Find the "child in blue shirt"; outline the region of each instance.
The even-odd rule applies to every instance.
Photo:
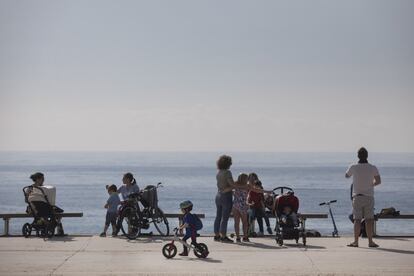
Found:
[[[117,234],[117,230],[116,223],[118,212],[118,206],[120,202],[119,196],[117,192],[117,187],[114,185],[110,185],[107,189],[109,195],[110,195],[104,207],[105,208],[107,209],[105,225],[104,230],[100,235],[101,237],[105,237],[110,224],[112,225],[112,236],[116,236]]]
[[[193,205],[191,201],[185,201],[180,204],[180,208],[183,214],[184,214],[183,219],[183,224],[179,226],[179,229],[184,229],[185,227],[186,232],[182,240],[186,242],[189,238],[191,238],[191,242],[194,246],[195,245],[197,244],[196,239],[197,235],[196,224],[196,219],[193,214],[191,214],[192,209]],[[183,248],[183,252],[178,255],[182,256],[188,256],[188,249],[184,244]]]

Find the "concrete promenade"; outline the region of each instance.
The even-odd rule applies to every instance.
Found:
[[[161,249],[168,239],[156,237],[146,237],[131,241],[121,238],[101,238],[97,236],[69,236],[61,238],[55,238],[48,240],[33,237],[26,239],[22,237],[0,237],[0,275],[405,275],[414,275],[414,238],[377,238],[377,242],[381,247],[377,249],[368,248],[366,238],[360,241],[360,248],[350,248],[345,245],[351,241],[351,237],[331,238],[309,238],[307,248],[295,244],[291,241],[286,241],[287,246],[279,247],[271,237],[259,238],[252,238],[250,243],[242,244],[226,244],[214,242],[211,237],[202,237],[198,239],[209,246],[210,254],[207,259],[197,259],[191,251],[189,257],[181,257],[177,255],[174,259],[167,260],[162,256]]]

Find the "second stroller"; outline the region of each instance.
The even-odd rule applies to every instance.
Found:
[[[22,233],[24,237],[28,237],[31,235],[32,231],[36,231],[36,236],[49,237],[53,237],[55,233],[55,229],[58,228],[61,233],[58,234],[63,235],[63,229],[61,224],[58,218],[54,214],[63,212],[64,211],[55,206],[51,205],[49,201],[47,196],[44,191],[41,187],[33,186],[28,186],[23,188],[23,192],[25,197],[25,202],[28,204],[26,212],[31,215],[32,215],[34,219],[32,223],[25,223],[22,228]],[[38,202],[34,202],[29,199],[29,195],[35,193],[44,198],[44,201],[40,202],[43,205],[37,204]]]
[[[285,239],[290,240],[295,240],[297,244],[301,237],[302,239],[303,245],[306,245],[306,237],[305,226],[303,220],[299,220],[298,217],[299,200],[294,194],[293,188],[285,187],[278,187],[273,189],[274,201],[272,211],[276,218],[275,235],[276,242],[281,246],[283,245]]]

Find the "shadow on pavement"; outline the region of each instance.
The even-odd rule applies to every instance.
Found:
[[[87,236],[85,235],[80,236],[72,235],[68,236],[54,237],[46,239],[47,241],[52,242],[69,242],[76,241],[75,237],[92,237],[92,235]]]
[[[268,245],[260,243],[252,242],[245,242],[247,243],[233,244],[235,245],[247,247],[252,247],[266,249],[282,249],[287,247],[282,246],[282,247],[278,245]]]
[[[409,238],[408,235],[405,239],[405,237],[394,237],[388,236],[390,237],[375,237],[375,239],[382,240],[391,240],[406,241],[411,241],[407,238]]]
[[[198,261],[202,262],[213,263],[223,263],[221,262],[223,261],[210,258],[199,258],[185,257],[181,257],[179,258],[175,258],[167,259],[165,260],[172,261],[191,261],[198,262]]]
[[[414,251],[408,250],[394,249],[388,248],[384,248],[378,247],[380,248],[372,248],[372,250],[378,250],[387,252],[403,254],[414,254]]]
[[[127,239],[125,240],[129,243],[138,243],[142,244],[153,243],[162,243],[166,240],[160,239],[154,239],[146,238],[148,239],[142,238],[138,238],[140,239],[131,240]]]
[[[250,243],[244,243],[238,244],[236,245],[242,246],[259,248],[266,249],[279,249],[296,248],[307,249],[305,250],[312,249],[326,249],[326,247],[321,246],[309,245],[305,246],[301,244],[284,244],[283,246],[275,245],[269,245],[258,243],[252,242],[248,242]]]

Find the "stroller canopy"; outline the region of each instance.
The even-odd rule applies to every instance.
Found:
[[[288,192],[288,193],[280,195],[277,196],[275,200],[275,210],[277,214],[278,215],[282,213],[284,207],[289,207],[291,208],[293,212],[297,213],[299,206],[299,199],[295,196],[293,192]]]

